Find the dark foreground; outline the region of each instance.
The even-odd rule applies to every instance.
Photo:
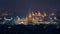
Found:
[[[60,28],[55,25],[51,24],[53,25],[47,25],[49,26],[45,25],[40,24],[42,25],[17,25],[13,26],[9,25],[0,25],[0,34],[60,34]]]

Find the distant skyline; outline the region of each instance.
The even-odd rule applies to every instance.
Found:
[[[23,16],[22,17],[26,15],[29,11],[29,9],[34,10],[34,9],[38,10],[39,9],[43,12],[45,9],[47,13],[48,12],[49,13],[51,11],[56,11],[54,12],[59,11],[60,11],[60,0],[0,0],[0,13],[7,11],[8,12],[19,16]]]

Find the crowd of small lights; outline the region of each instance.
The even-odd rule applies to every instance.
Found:
[[[39,25],[40,24],[57,24],[59,23],[55,21],[59,19],[56,18],[56,14],[54,12],[49,14],[49,16],[44,10],[43,14],[39,11],[35,12],[29,12],[27,16],[23,18],[21,18],[18,16],[15,17],[17,18],[10,17],[12,18],[8,19],[5,17],[4,16],[3,21],[1,17],[0,19],[0,24],[8,24],[9,26],[9,24],[13,25],[24,24],[24,25],[31,24],[35,25],[35,24]],[[6,13],[5,14],[1,14],[5,16],[5,15],[9,15]]]

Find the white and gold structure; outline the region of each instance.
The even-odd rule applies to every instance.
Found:
[[[18,24],[27,24],[31,23],[34,24],[51,24],[52,22],[51,18],[52,20],[52,17],[49,18],[49,16],[54,16],[56,14],[52,13],[48,16],[46,12],[44,11],[42,15],[40,11],[36,11],[38,12],[29,12],[29,14],[23,19],[18,18],[16,21]],[[57,19],[55,16],[54,19]]]

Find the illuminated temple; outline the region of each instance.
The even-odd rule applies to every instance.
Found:
[[[18,16],[15,17],[17,18],[10,17],[12,18],[8,19],[5,17],[9,15],[8,13],[4,13],[0,14],[4,17],[4,20],[0,22],[0,24],[14,24],[12,25],[17,24],[54,24],[58,23],[53,20],[57,20],[56,16],[57,15],[53,12],[49,14],[47,14],[44,10],[43,14],[39,11],[35,12],[30,12],[25,16],[27,17],[21,18]],[[0,19],[1,21],[1,17]]]
[[[18,19],[15,21],[19,24],[52,24],[53,21],[57,19],[55,15],[55,13],[52,13],[48,15],[47,14],[44,10],[43,14],[39,11],[36,12],[29,12],[29,13],[24,19],[20,19],[18,16]],[[55,23],[56,23],[56,22],[55,21]]]

